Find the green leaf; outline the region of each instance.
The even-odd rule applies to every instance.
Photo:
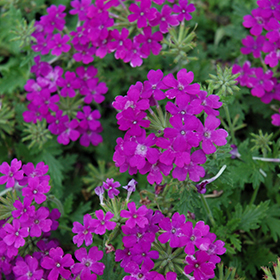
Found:
[[[243,207],[239,204],[237,204],[235,208],[235,213],[233,214],[233,218],[239,218],[240,220],[239,229],[243,230],[247,232],[251,230],[252,229],[256,229],[260,227],[260,224],[266,215],[267,212],[269,208],[268,206],[269,206],[270,201],[264,201],[266,202],[262,202],[258,205],[247,205],[243,213],[242,208]]]
[[[72,192],[65,200],[63,204],[64,208],[65,215],[68,215],[72,210],[73,201],[74,197]]]
[[[91,208],[90,204],[92,203],[90,202],[88,202],[84,204],[81,202],[78,207],[76,211],[73,213],[72,213],[70,217],[69,217],[72,222],[77,221],[81,223],[83,223],[83,218],[84,214],[90,210]]]

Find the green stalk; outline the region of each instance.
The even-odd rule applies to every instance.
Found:
[[[213,226],[215,226],[215,221],[212,214],[211,210],[206,200],[206,199],[203,194],[200,194],[201,200],[205,210],[209,218],[212,225]]]
[[[252,206],[255,201],[257,195],[260,187],[260,183],[255,189],[252,196],[250,201],[249,206]]]
[[[227,105],[222,106],[224,107],[225,112],[228,124],[228,125],[232,139],[232,143],[235,144],[236,141],[235,140],[234,131],[235,133],[234,127],[233,127],[230,115],[229,110]]]

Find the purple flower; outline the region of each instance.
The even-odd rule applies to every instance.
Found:
[[[243,67],[238,66],[240,65],[234,65],[232,69],[232,73],[234,74],[241,73],[241,75],[236,79],[240,84],[242,86],[247,86],[249,78],[253,75],[254,75],[254,70],[255,69],[251,68],[251,63],[248,61],[246,61],[243,66]]]
[[[151,26],[155,26],[159,25],[160,32],[163,33],[167,33],[170,26],[176,26],[180,23],[179,22],[177,18],[177,15],[171,15],[172,9],[170,6],[166,5],[164,5],[160,14],[158,11],[156,14],[156,18],[154,19],[150,22]]]
[[[192,148],[192,147],[196,147],[198,146],[201,139],[200,135],[194,131],[198,129],[199,127],[200,122],[195,116],[191,116],[183,123],[181,117],[178,115],[176,115],[171,118],[170,119],[170,123],[172,126],[170,129],[169,127],[164,129],[164,137],[174,140],[173,145],[174,150],[179,152],[183,152],[188,150]]]
[[[177,211],[172,217],[172,221],[171,223],[170,218],[165,218],[160,221],[159,225],[160,229],[161,227],[165,232],[161,234],[158,238],[159,241],[164,244],[168,242],[170,240],[169,246],[172,248],[181,247],[184,245],[184,237],[182,237],[182,227],[184,224],[186,219],[184,215],[180,215]]]
[[[24,199],[32,201],[34,197],[34,199],[37,204],[41,204],[42,203],[46,200],[46,196],[43,194],[49,192],[50,188],[48,181],[42,181],[41,184],[38,177],[33,177],[35,178],[30,178],[28,183],[27,187],[26,187],[22,189],[22,195],[26,198]]]
[[[58,86],[62,88],[60,92],[61,96],[65,97],[69,96],[71,98],[75,97],[76,94],[75,89],[81,88],[80,87],[81,85],[79,79],[76,78],[76,74],[73,72],[67,71],[65,74],[65,79],[61,78],[58,78],[57,83]]]
[[[9,246],[14,245],[15,248],[18,248],[24,246],[25,242],[24,238],[28,236],[29,235],[28,231],[26,227],[21,227],[21,222],[20,224],[19,220],[14,219],[13,221],[13,225],[9,224],[5,224],[5,226],[3,227],[6,232],[6,236],[3,239],[5,243]]]
[[[68,145],[70,141],[70,140],[75,141],[79,138],[80,134],[80,132],[76,129],[79,125],[79,122],[76,120],[78,119],[74,119],[70,122],[66,122],[64,123],[65,127],[65,129],[57,138],[58,143],[65,145]]]
[[[53,36],[53,40],[49,42],[49,48],[53,50],[52,51],[51,54],[53,55],[60,56],[62,52],[68,52],[71,48],[72,47],[68,44],[67,43],[70,39],[71,38],[67,35],[63,35],[65,36],[61,37],[61,34],[56,34]]]
[[[97,210],[96,212],[95,210],[96,218],[97,216],[98,220],[93,220],[92,224],[96,229],[95,228],[95,233],[101,235],[105,234],[106,230],[112,230],[116,227],[116,223],[109,220],[112,219],[114,216],[114,214],[110,212],[107,212],[105,216],[103,210]]]
[[[209,232],[209,226],[205,225],[203,221],[198,221],[200,222],[197,222],[194,228],[192,222],[188,222],[182,227],[182,231],[186,238],[186,246],[184,250],[186,254],[191,255],[195,254],[195,246],[200,250],[204,251],[208,250],[209,246],[211,242],[209,238],[205,238],[205,237]]]
[[[22,204],[20,200],[16,200],[13,205],[17,210],[12,211],[12,215],[15,219],[16,218],[20,217],[19,220],[21,223],[28,221],[29,217],[34,216],[35,212],[35,206],[31,205],[31,200],[24,199]]]
[[[191,95],[195,95],[199,93],[200,86],[196,83],[197,84],[189,84],[193,81],[194,77],[194,76],[193,72],[189,71],[188,73],[186,69],[181,69],[177,74],[177,81],[174,77],[173,74],[169,73],[168,75],[163,78],[163,82],[168,88],[172,88],[165,93],[167,97],[167,98],[172,99],[178,96],[179,95],[187,93]]]
[[[149,98],[152,96],[157,100],[161,100],[165,98],[166,97],[163,91],[161,90],[166,88],[162,81],[163,77],[163,72],[159,69],[157,70],[150,70],[147,76],[148,79],[149,80],[144,82],[144,89],[141,95],[142,98]]]
[[[73,237],[73,243],[78,245],[76,246],[80,247],[83,243],[83,241],[85,241],[85,245],[88,246],[91,244],[92,244],[92,233],[96,232],[95,231],[94,221],[90,215],[89,214],[85,214],[83,219],[84,223],[84,226],[82,225],[78,222],[74,222],[73,225],[73,230],[72,228],[73,233],[77,233],[78,234]]]
[[[173,12],[178,14],[177,17],[177,18],[179,21],[183,21],[184,19],[188,21],[192,19],[192,15],[191,17],[190,13],[195,11],[196,9],[194,5],[195,4],[188,4],[188,0],[179,0],[179,5],[174,5]]]
[[[132,179],[131,179],[126,186],[123,186],[123,188],[127,190],[127,191],[131,193],[134,192],[135,192],[136,188],[136,186],[138,183],[136,180]]]
[[[38,260],[35,258],[29,255],[27,255],[24,260],[19,259],[16,261],[16,265],[13,267],[13,271],[17,277],[16,279],[21,280],[39,280],[41,279],[43,275],[43,271],[42,269],[38,269]]]
[[[210,258],[210,257],[206,252],[202,251],[198,251],[195,253],[195,257],[193,256],[188,256],[186,257],[186,261],[187,265],[184,267],[184,271],[187,275],[188,274],[192,272],[195,279],[207,279],[212,278],[216,275],[214,273],[215,265],[214,263],[208,262]]]
[[[88,8],[91,4],[91,0],[73,0],[75,1],[71,1],[70,5],[75,9],[73,9],[68,12],[72,15],[78,14],[78,17],[80,21],[83,21],[87,19],[86,13],[87,13]]]
[[[140,4],[140,7],[134,3],[130,5],[129,10],[134,14],[131,14],[127,17],[129,22],[133,22],[137,20],[137,26],[139,29],[142,28],[147,27],[147,20],[150,21],[154,19],[156,15],[156,11],[158,11],[154,8],[150,8],[151,4],[151,0],[142,0]]]
[[[143,205],[137,210],[134,202],[130,202],[127,206],[129,210],[130,211],[124,210],[122,210],[120,214],[121,217],[126,218],[130,218],[126,221],[125,225],[131,228],[135,227],[136,223],[140,228],[144,228],[148,223],[148,219],[145,216],[148,211],[147,207],[144,205]]]
[[[265,37],[261,35],[256,38],[256,40],[251,36],[248,35],[246,38],[242,39],[242,44],[246,47],[242,47],[241,50],[242,54],[246,54],[253,53],[254,58],[259,58],[261,55],[262,48],[264,44],[265,40]]]
[[[179,179],[177,180],[182,181],[186,180],[187,173],[188,174],[191,181],[198,182],[202,176],[203,178],[205,174],[205,171],[203,167],[198,165],[198,164],[202,164],[206,162],[206,158],[205,153],[201,150],[195,150],[191,155],[191,161],[189,164],[185,164],[183,168],[176,166],[172,173],[173,177]]]
[[[154,259],[158,259],[159,257],[159,252],[157,251],[150,251],[151,249],[151,243],[147,242],[142,242],[138,244],[134,245],[131,250],[132,256],[132,261],[135,261],[138,265],[149,266],[153,266],[154,264],[155,263],[151,260]]]
[[[22,185],[26,185],[28,182],[29,178],[37,177],[39,178],[39,182],[45,181],[49,181],[50,180],[50,176],[48,175],[43,175],[46,174],[48,171],[48,165],[45,165],[44,162],[39,162],[36,166],[36,168],[35,169],[33,163],[30,162],[25,165],[22,166],[22,169],[27,177],[25,177],[19,182],[21,186]]]
[[[145,34],[140,34],[136,36],[136,41],[139,43],[143,43],[143,45],[141,46],[141,50],[147,57],[148,55],[149,57],[150,53],[151,50],[154,55],[158,55],[159,54],[162,47],[159,43],[159,42],[163,40],[163,35],[158,31],[152,34],[152,30],[150,26],[143,28],[143,33]]]
[[[17,160],[16,158],[11,161],[11,167],[7,162],[3,162],[0,166],[0,173],[5,174],[5,175],[0,177],[0,183],[1,185],[5,183],[7,183],[5,188],[9,188],[14,187],[15,183],[17,180],[21,180],[23,177],[23,170],[18,170],[21,168],[22,164],[23,163],[19,160]]]
[[[267,19],[263,17],[262,10],[261,8],[258,8],[251,11],[253,16],[249,15],[244,16],[244,21],[243,23],[244,27],[248,28],[252,28],[250,30],[251,35],[258,36],[262,33],[263,27],[266,27],[267,21]]]
[[[103,202],[104,195],[103,197],[104,192],[105,192],[103,187],[101,186],[97,186],[99,187],[96,187],[94,191],[95,191],[95,193],[99,196],[100,202],[101,205],[105,204]]]
[[[98,250],[99,249],[95,246],[91,248],[90,249],[87,255],[87,251],[85,248],[81,248],[75,251],[75,256],[80,263],[75,263],[73,267],[71,269],[72,273],[80,275],[80,279],[83,280],[95,280],[96,278],[96,274],[101,275],[102,275],[104,270],[105,266],[103,263],[97,262],[102,259],[103,255],[103,252]],[[90,274],[93,272],[94,274]]]
[[[142,129],[142,133],[141,135],[134,138],[135,141],[128,141],[124,146],[125,149],[128,156],[131,156],[129,163],[132,167],[136,167],[140,169],[144,167],[146,163],[146,159],[147,159],[149,163],[154,164],[156,163],[159,157],[160,152],[155,148],[151,148],[151,146],[154,146],[156,142],[157,138],[154,133],[151,133],[147,138],[146,135],[146,131]]]
[[[266,93],[264,92],[269,92],[273,89],[274,85],[273,81],[271,79],[273,75],[273,71],[269,70],[264,73],[263,68],[259,67],[255,69],[255,76],[257,77],[253,77],[249,78],[247,86],[252,87],[252,88],[251,92],[253,96],[261,97]]]
[[[142,111],[138,112],[130,107],[128,108],[122,112],[122,115],[120,115],[117,124],[119,125],[119,129],[122,130],[128,130],[130,135],[134,135],[138,136],[142,134],[142,129],[139,127],[149,127],[150,123],[150,121],[146,119],[147,113],[146,113]]]
[[[40,207],[35,213],[31,220],[30,218],[31,225],[29,226],[30,232],[30,236],[33,237],[40,237],[42,233],[42,231],[45,232],[49,232],[51,229],[52,221],[49,219],[47,219],[49,215],[49,209],[46,207]]]
[[[61,31],[63,30],[65,24],[65,20],[63,19],[66,15],[66,13],[63,13],[66,7],[62,5],[59,5],[58,7],[54,5],[51,5],[48,9],[47,7],[47,12],[48,14],[41,17],[40,22],[43,26],[46,33],[53,33],[54,29],[55,28]]]
[[[84,64],[88,64],[94,60],[94,56],[96,52],[96,48],[92,46],[90,48],[90,44],[83,45],[78,43],[79,44],[74,44],[74,47],[77,52],[73,55],[73,59],[78,62],[82,61]]]
[[[146,280],[149,274],[149,272],[153,267],[153,265],[151,264],[146,265],[142,265],[141,268],[135,262],[131,262],[126,266],[125,265],[124,270],[126,273],[130,273],[131,275],[126,276],[122,279],[125,280],[136,280],[141,279]]]
[[[127,39],[127,38],[129,34],[129,30],[125,28],[122,28],[121,33],[116,29],[112,30],[111,37],[116,41],[112,41],[108,43],[108,47],[110,51],[116,51],[115,54],[115,58],[118,59],[124,59],[132,45],[132,41],[129,39]]]
[[[202,123],[199,130],[201,134],[202,138],[202,148],[205,154],[211,154],[215,152],[216,148],[213,143],[214,143],[218,146],[221,146],[226,145],[227,141],[226,138],[228,134],[224,129],[220,129],[216,130],[216,129],[220,124],[220,120],[214,116],[212,115],[207,116],[204,126],[203,128]]]
[[[118,196],[119,192],[119,190],[115,189],[121,186],[119,182],[114,182],[114,179],[110,178],[112,179],[107,178],[105,183],[104,181],[102,187],[107,190],[108,190],[108,194],[109,198],[113,199],[115,197],[113,196]]]
[[[48,279],[55,280],[57,280],[60,274],[63,278],[68,279],[72,273],[68,270],[64,268],[71,267],[74,263],[74,262],[71,255],[69,254],[65,254],[67,255],[63,256],[64,254],[63,250],[59,247],[56,248],[52,248],[49,252],[49,256],[44,257],[44,258],[41,263],[41,266],[46,269],[51,270],[48,276]]]

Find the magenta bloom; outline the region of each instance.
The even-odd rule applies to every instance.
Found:
[[[81,85],[79,79],[76,78],[76,74],[73,72],[67,71],[65,74],[65,79],[64,79],[60,77],[57,81],[57,85],[62,88],[60,94],[61,92],[61,96],[65,97],[69,96],[70,98],[75,97],[76,94],[75,89],[81,88],[80,87]]]
[[[131,228],[135,227],[137,224],[140,228],[144,228],[148,223],[148,219],[144,216],[147,214],[148,210],[146,206],[144,205],[143,205],[137,210],[134,202],[130,202],[127,206],[129,210],[130,211],[124,210],[122,210],[120,214],[121,217],[126,218],[130,218],[126,221],[125,225]]]
[[[103,210],[97,210],[96,212],[95,210],[96,218],[97,216],[98,220],[93,220],[92,224],[96,229],[95,228],[95,233],[101,235],[105,234],[106,230],[112,230],[116,227],[116,223],[112,221],[110,221],[114,216],[114,214],[110,212],[107,212],[105,216]]]
[[[160,221],[159,225],[165,232],[161,234],[158,238],[158,239],[162,244],[167,243],[170,239],[170,247],[173,248],[180,247],[184,245],[184,238],[182,233],[182,229],[181,229],[184,224],[186,219],[184,215],[180,215],[177,211],[172,217],[172,221],[171,223],[170,218],[165,218]]]
[[[12,211],[12,215],[15,219],[16,218],[20,217],[19,220],[21,223],[26,222],[29,218],[29,217],[34,215],[35,213],[35,206],[31,205],[31,201],[24,198],[23,203],[19,200],[16,200],[13,205],[17,210]]]
[[[188,21],[192,19],[192,15],[191,17],[190,13],[195,11],[196,9],[194,5],[195,4],[188,4],[188,0],[179,0],[179,5],[174,5],[173,12],[178,14],[177,17],[177,18],[179,21],[183,21],[184,19]]]
[[[202,137],[202,148],[205,154],[211,154],[215,152],[217,148],[213,145],[216,144],[217,146],[221,146],[226,145],[227,141],[226,138],[228,135],[227,131],[223,130],[225,129],[220,129],[216,130],[216,129],[220,124],[220,120],[214,116],[212,115],[208,115],[205,121],[205,126],[204,128],[201,124],[200,130]]]
[[[110,178],[112,179],[107,178],[105,183],[104,181],[102,187],[107,190],[108,190],[108,194],[109,198],[113,199],[113,198],[119,194],[119,190],[115,189],[121,186],[119,182],[114,182],[114,179]]]
[[[5,243],[9,246],[13,245],[14,243],[14,247],[17,248],[24,246],[25,242],[24,238],[28,236],[29,235],[28,231],[26,227],[21,228],[21,224],[19,221],[19,220],[14,219],[13,221],[13,225],[9,224],[5,224],[4,229],[5,230],[7,234],[6,235],[3,239]]]
[[[210,257],[206,252],[202,251],[198,251],[195,253],[195,257],[193,256],[188,256],[186,257],[186,261],[187,265],[185,266],[184,271],[187,275],[188,274],[192,272],[195,279],[207,279],[212,278],[216,275],[214,273],[215,265],[214,263],[208,262],[210,258]]]
[[[151,260],[154,259],[158,259],[159,257],[159,252],[154,250],[150,251],[151,249],[151,243],[147,242],[142,242],[133,246],[131,250],[132,254],[132,260],[136,262],[140,266],[143,262],[143,266],[153,266],[154,264],[155,263]]]
[[[3,162],[0,166],[0,173],[5,174],[4,176],[0,177],[0,183],[1,185],[5,183],[7,183],[5,188],[9,188],[14,187],[16,180],[21,180],[23,177],[23,171],[18,169],[20,169],[23,163],[19,160],[16,159],[16,158],[11,161],[11,167],[7,162]]]
[[[80,263],[75,263],[71,270],[75,274],[79,274],[81,280],[96,280],[97,276],[94,274],[102,275],[104,270],[105,266],[103,263],[97,262],[102,259],[103,255],[103,252],[98,250],[99,249],[95,246],[90,249],[88,254],[87,255],[87,250],[85,248],[81,248],[75,251],[75,256]],[[93,272],[93,274],[90,273]]]
[[[35,258],[29,255],[27,255],[24,261],[22,260],[18,260],[16,261],[16,265],[13,269],[13,271],[17,277],[16,279],[21,280],[38,280],[42,279],[43,274],[43,270],[42,269],[38,269],[38,260]]]
[[[130,5],[129,10],[134,14],[130,14],[128,17],[128,21],[131,22],[133,22],[137,20],[137,26],[138,28],[142,28],[147,27],[147,20],[149,21],[154,19],[156,15],[156,11],[158,11],[154,8],[150,8],[151,4],[151,0],[142,0],[140,6],[140,7],[134,3]]]
[[[262,48],[264,44],[265,40],[265,37],[260,35],[260,36],[257,37],[256,40],[251,36],[248,35],[246,38],[242,39],[242,44],[246,47],[242,47],[241,50],[242,53],[245,54],[253,53],[254,58],[259,58],[261,55]]]
[[[50,270],[48,277],[49,280],[57,280],[60,274],[63,278],[68,279],[72,273],[68,270],[64,268],[71,267],[74,263],[74,262],[71,255],[67,253],[64,257],[63,255],[64,254],[63,250],[59,247],[55,248],[52,248],[49,252],[49,256],[44,257],[43,261],[41,262],[41,266],[46,269]]]
[[[88,246],[92,243],[92,233],[96,232],[95,231],[95,227],[93,223],[94,220],[92,218],[89,214],[85,214],[83,219],[84,223],[84,226],[82,225],[78,222],[74,222],[73,225],[73,230],[72,228],[73,233],[77,233],[78,234],[73,237],[73,243],[78,245],[76,246],[80,247],[83,243],[83,241],[85,241],[85,245]]]
[[[151,26],[155,26],[159,25],[160,32],[163,33],[167,33],[170,26],[176,26],[180,23],[179,22],[177,18],[177,15],[171,15],[172,11],[172,9],[170,6],[166,5],[164,5],[162,9],[161,13],[157,12],[156,17],[155,19],[150,22]]]
[[[257,77],[253,77],[249,78],[248,82],[248,86],[253,88],[252,89],[251,92],[253,96],[261,97],[265,95],[265,92],[269,92],[273,90],[274,84],[272,80],[273,72],[270,70],[269,70],[264,73],[263,68],[259,67],[255,69],[255,76]]]
[[[33,237],[40,237],[42,233],[42,231],[45,232],[49,232],[51,229],[52,222],[50,219],[46,219],[49,217],[49,209],[46,207],[40,207],[35,213],[35,214],[32,218],[32,223],[30,227],[30,236]]]
[[[244,27],[249,28],[250,28],[250,33],[255,36],[259,36],[262,32],[263,28],[265,27],[267,23],[267,19],[263,17],[262,9],[261,8],[257,8],[257,9],[252,10],[252,17],[251,15],[247,15],[243,17],[244,21],[243,23]]]
[[[43,181],[40,183],[38,182],[40,182],[38,177],[33,177],[35,178],[30,178],[28,183],[27,187],[23,188],[22,191],[22,195],[27,198],[24,199],[32,201],[34,197],[34,199],[37,204],[41,204],[42,203],[46,200],[46,196],[43,194],[49,192],[50,188],[48,181]]]
[[[158,43],[163,40],[163,35],[158,31],[152,34],[152,30],[150,26],[143,28],[143,33],[145,34],[140,34],[136,36],[136,41],[139,43],[143,43],[143,45],[141,47],[141,51],[147,56],[151,55],[150,54],[150,52],[151,50],[154,55],[158,55],[159,54],[162,47],[161,44]]]
[[[168,75],[163,78],[163,83],[169,88],[170,88],[166,93],[167,98],[172,99],[182,94],[183,94],[187,93],[191,95],[195,95],[199,93],[200,89],[200,85],[196,83],[191,85],[190,83],[194,80],[194,76],[193,72],[189,71],[188,73],[186,69],[181,69],[177,74],[177,81],[174,77],[173,74],[169,73]]]
[[[51,54],[53,55],[60,56],[62,52],[68,52],[71,48],[72,47],[68,44],[66,43],[69,41],[70,37],[68,35],[64,35],[61,39],[61,34],[55,34],[53,37],[53,41],[50,41],[49,46],[52,50]]]
[[[79,125],[79,122],[76,120],[78,119],[74,119],[70,122],[65,122],[64,125],[65,125],[65,129],[57,138],[58,143],[65,145],[68,145],[70,141],[70,140],[75,141],[79,138],[80,134],[80,133],[77,129]]]

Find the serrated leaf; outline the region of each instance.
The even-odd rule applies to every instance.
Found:
[[[65,200],[63,204],[64,208],[65,215],[67,215],[72,211],[73,199],[74,197],[72,192]]]
[[[239,239],[237,234],[232,234],[234,235],[230,235],[229,237],[231,244],[235,247],[237,251],[241,251],[242,246],[241,245],[241,240]]]
[[[83,218],[84,214],[90,210],[91,208],[90,204],[92,203],[90,202],[88,202],[84,204],[82,203],[80,203],[75,212],[71,214],[71,216],[69,217],[72,222],[77,221],[81,223],[83,223]]]
[[[247,232],[251,230],[252,229],[256,229],[260,227],[260,224],[264,217],[265,217],[268,210],[270,201],[264,201],[266,202],[262,202],[258,205],[247,205],[243,213],[242,208],[242,207],[239,203],[235,208],[235,212],[233,216],[234,219],[238,218],[240,219],[240,223],[238,227],[238,228]]]

